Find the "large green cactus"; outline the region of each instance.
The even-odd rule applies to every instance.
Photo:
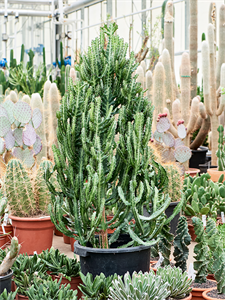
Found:
[[[180,267],[184,273],[187,269],[187,261],[189,253],[189,249],[188,246],[189,246],[191,242],[191,238],[188,231],[188,227],[187,220],[185,216],[180,216],[178,223],[176,234],[176,236],[174,240],[174,254],[173,252],[176,267]]]
[[[30,178],[29,179],[28,173],[23,166],[20,160],[15,159],[11,159],[7,166],[5,178],[5,184],[4,184],[8,201],[12,211],[15,216],[23,217],[32,215],[35,212],[36,206],[34,195]]]

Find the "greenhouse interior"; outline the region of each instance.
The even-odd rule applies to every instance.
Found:
[[[225,0],[87,0],[0,0],[0,250],[0,300],[202,300],[225,299]]]

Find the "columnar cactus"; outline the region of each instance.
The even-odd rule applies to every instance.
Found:
[[[212,166],[217,164],[216,154],[218,137],[217,127],[218,129],[219,123],[218,116],[222,115],[225,105],[225,99],[223,95],[222,95],[219,107],[217,105],[216,81],[215,66],[214,38],[214,28],[212,24],[209,24],[208,29],[208,43],[205,41],[202,42],[202,60],[203,80],[203,84],[204,100],[205,104],[206,112],[211,118],[211,124],[212,138],[211,142],[212,152]],[[225,63],[221,67],[221,86],[225,88]]]
[[[225,33],[225,25],[224,27],[225,21],[225,5],[223,4],[222,4],[219,11],[219,37],[218,54],[218,58],[216,68],[216,88],[218,89],[220,86],[220,77],[221,67],[222,65],[225,61],[225,43],[224,39]],[[214,32],[214,39],[215,37],[215,30]],[[215,29],[216,31],[216,26]]]
[[[189,41],[189,51],[190,55],[191,75],[191,98],[192,100],[195,96],[196,98],[197,90],[197,75],[198,69],[197,65],[198,57],[198,0],[190,0],[190,23],[189,34],[190,32]]]
[[[35,213],[36,208],[36,204],[31,181],[27,171],[25,169],[20,160],[15,159],[11,159],[8,164],[6,171],[4,187],[6,192],[7,199],[13,214],[16,216],[22,217],[26,216],[30,216]]]
[[[168,224],[163,226],[160,235],[160,240],[158,244],[159,248],[159,250],[161,253],[164,259],[162,265],[165,266],[170,265],[170,259],[171,249],[174,237],[175,236],[171,233],[170,232],[170,225]]]
[[[175,264],[176,267],[180,267],[184,273],[187,269],[187,261],[189,253],[189,249],[188,246],[189,246],[191,242],[191,238],[188,231],[188,227],[187,220],[185,216],[180,216],[178,223],[176,234],[176,236],[174,240],[174,254],[173,252],[174,259],[176,263]]]
[[[217,130],[219,133],[218,145],[218,149],[216,153],[218,159],[217,162],[218,167],[218,171],[224,171],[225,169],[225,153],[224,136],[224,127],[221,125],[220,124]]]
[[[206,281],[207,272],[208,266],[208,252],[209,252],[207,244],[206,235],[204,231],[204,228],[202,220],[197,217],[193,217],[192,220],[193,223],[196,236],[197,236],[195,241],[197,242],[197,243],[194,248],[195,258],[194,264],[194,268],[197,273],[196,272],[195,282],[198,283],[205,283]]]

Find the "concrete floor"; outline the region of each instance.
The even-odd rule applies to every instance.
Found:
[[[54,234],[53,241],[53,247],[57,249],[59,249],[60,252],[65,254],[69,257],[72,258],[74,257],[74,253],[71,251],[71,247],[70,244],[65,244],[63,240],[63,237],[55,236]],[[194,260],[193,256],[194,254],[193,250],[196,243],[194,242],[192,242],[189,247],[189,255],[187,263],[187,267],[189,270],[189,266],[191,262],[192,264]],[[171,252],[172,254],[174,250],[172,246],[172,250]],[[79,256],[77,256],[77,257],[79,261]],[[172,257],[172,263],[173,261],[173,255]]]

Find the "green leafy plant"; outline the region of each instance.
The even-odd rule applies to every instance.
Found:
[[[189,234],[188,229],[188,225],[187,220],[185,216],[180,216],[177,227],[176,236],[174,240],[174,252],[173,254],[175,262],[175,266],[180,268],[184,273],[187,269],[187,261],[189,253],[189,250],[188,246],[190,245],[191,241],[191,237]]]
[[[148,144],[151,137],[152,106],[144,96],[140,83],[135,82],[137,77],[132,75],[137,66],[132,52],[130,59],[126,59],[127,44],[116,35],[117,25],[113,23],[101,29],[100,36],[93,41],[86,54],[81,57],[81,62],[76,66],[81,79],[74,87],[70,81],[67,94],[62,99],[60,110],[57,114],[58,122],[57,136],[58,140],[58,148],[53,145],[53,150],[58,182],[62,192],[58,193],[50,183],[51,171],[46,171],[45,177],[52,195],[51,218],[56,227],[66,235],[73,237],[75,233],[80,244],[85,246],[90,242],[93,247],[107,248],[118,239],[120,233],[125,232],[129,234],[132,240],[126,246],[145,245],[152,245],[157,241],[157,237],[163,225],[171,221],[161,217],[161,216],[170,203],[170,198],[162,193],[169,182],[164,168],[152,159],[152,151]],[[109,207],[116,207],[116,212],[112,220],[106,221],[105,211]],[[61,207],[65,201],[69,216],[66,220],[62,212]],[[143,216],[143,207],[148,205],[153,204],[149,209],[150,217]],[[114,233],[108,239],[107,228],[116,229]],[[182,202],[177,206],[172,217],[179,212]],[[107,48],[103,47],[107,36]],[[97,231],[99,238],[94,238]],[[130,220],[135,219],[135,225]],[[161,222],[157,221],[161,218]]]
[[[50,250],[46,250],[42,252],[39,256],[44,262],[51,273],[51,274],[58,275],[62,275],[71,282],[71,277],[75,277],[79,276],[80,268],[80,264],[75,257],[73,260],[64,254],[61,254],[58,249],[54,249],[53,246]]]
[[[85,297],[85,300],[93,299],[94,300],[107,300],[109,296],[110,290],[111,285],[112,287],[112,281],[118,279],[117,273],[111,276],[105,277],[106,276],[102,273],[98,276],[96,276],[93,280],[93,275],[89,273],[88,272],[86,276],[80,272],[80,276],[83,283],[79,285],[79,288]]]
[[[186,297],[191,293],[192,289],[191,287],[192,281],[191,279],[188,279],[188,275],[185,271],[183,274],[181,268],[175,268],[177,267],[172,268],[171,266],[167,266],[163,268],[159,267],[157,271],[156,275],[160,276],[163,282],[169,284],[168,288],[166,288],[170,290],[170,297],[173,298],[178,299],[182,299]]]
[[[16,291],[8,293],[6,289],[4,289],[4,290],[0,295],[0,300],[12,300],[16,299],[16,295],[18,290],[17,288]]]
[[[64,286],[66,285],[61,285],[61,278],[57,283],[57,280],[53,281],[51,279],[47,280],[43,280],[40,284],[36,277],[33,282],[32,286],[30,286],[26,293],[28,296],[30,300],[40,300],[38,299],[47,300],[51,299],[54,300],[59,300],[64,299],[73,300],[77,300],[77,291],[74,291],[70,289],[70,285]]]
[[[124,274],[124,281],[120,276],[112,282],[112,287],[110,287],[110,292],[109,299],[114,300],[125,300],[129,299],[138,300],[152,300],[156,299],[161,300],[165,300],[170,294],[169,288],[169,284],[164,282],[160,276],[156,276],[153,271],[148,272],[150,273],[134,272],[131,277],[129,273]]]
[[[30,256],[24,254],[20,254],[17,258],[14,264],[12,270],[13,268],[14,275],[13,280],[18,288],[18,293],[21,295],[27,295],[27,291],[29,287],[31,287],[34,282],[34,280],[40,284],[45,279],[49,279],[49,277],[46,273],[46,267],[42,260],[35,254],[33,255],[35,256],[29,257]]]

